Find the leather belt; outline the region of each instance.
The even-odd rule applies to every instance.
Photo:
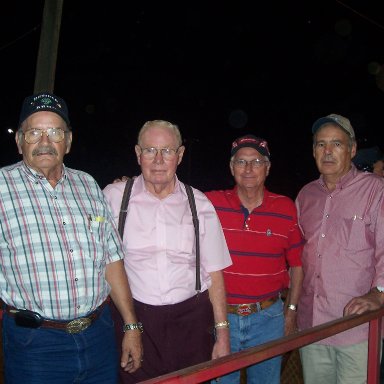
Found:
[[[256,303],[238,304],[227,304],[227,312],[233,314],[235,314],[241,316],[247,316],[260,310],[263,310],[269,307],[276,302],[277,302],[280,296],[277,296],[270,298],[263,301],[260,301]]]
[[[38,313],[29,311],[21,310],[8,305],[5,306],[5,311],[9,316],[15,318],[16,325],[33,328],[37,328],[44,327],[42,328],[60,329],[72,334],[79,333],[86,329],[98,318],[106,304],[111,300],[108,298],[95,310],[86,316],[66,321],[61,321],[48,319],[41,317]]]

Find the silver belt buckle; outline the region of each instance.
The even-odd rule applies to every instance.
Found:
[[[66,327],[66,331],[71,334],[73,334],[81,332],[88,328],[91,324],[91,322],[92,322],[90,318],[84,317],[85,318],[81,318],[75,319],[69,322]]]

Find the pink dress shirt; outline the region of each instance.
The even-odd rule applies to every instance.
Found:
[[[298,306],[298,324],[300,329],[308,328],[343,317],[343,309],[352,298],[366,294],[374,286],[384,286],[384,179],[373,174],[360,172],[352,164],[352,169],[343,177],[332,192],[327,189],[321,177],[303,187],[296,199],[299,223],[306,241],[302,256],[304,275],[303,287]],[[359,343],[368,339],[368,323],[320,341],[320,344],[340,346]]]
[[[195,286],[195,238],[191,212],[184,185],[176,179],[175,191],[164,199],[159,199],[146,190],[143,178],[141,174],[135,181],[132,189],[124,232],[123,241],[126,248],[125,266],[133,296],[137,300],[144,303],[154,305],[165,305],[178,303],[196,295]],[[223,269],[232,264],[230,256],[219,220],[212,204],[202,192],[194,189],[194,193],[199,220],[200,232],[201,280],[202,292],[210,287],[211,281],[209,273]],[[125,182],[120,182],[107,185],[103,191],[112,209],[116,223],[118,219]]]

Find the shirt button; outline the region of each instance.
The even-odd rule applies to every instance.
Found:
[[[324,217],[329,218],[329,214],[325,214],[327,215]]]
[[[73,249],[70,249],[70,253],[73,253]]]
[[[66,225],[66,223],[67,222],[63,221],[63,225]]]
[[[324,238],[325,236],[325,234],[321,234],[321,237]]]

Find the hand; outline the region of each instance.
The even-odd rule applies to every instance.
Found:
[[[141,332],[138,330],[130,330],[125,332],[122,344],[121,367],[126,371],[130,373],[134,372],[140,367],[143,360],[143,350],[141,338]]]
[[[127,176],[122,176],[121,178],[117,178],[113,180],[113,183],[122,182],[123,182],[127,181],[131,178]]]
[[[383,304],[383,294],[377,291],[370,291],[370,292],[362,296],[354,298],[348,302],[344,309],[343,315],[346,316],[354,314],[361,314],[367,311],[379,309]]]
[[[216,341],[213,348],[212,355],[212,359],[214,359],[225,356],[230,354],[230,345],[229,332],[229,328],[219,328],[221,329],[216,329]]]

